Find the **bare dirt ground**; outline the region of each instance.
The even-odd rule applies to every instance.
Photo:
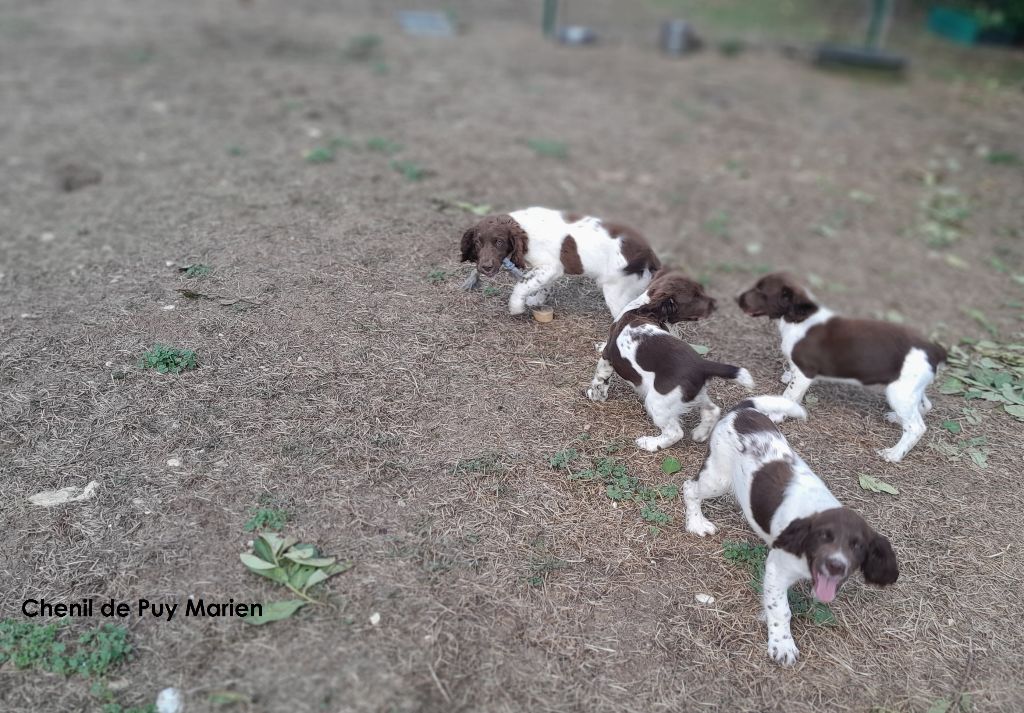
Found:
[[[648,42],[622,40],[582,51],[549,45],[512,3],[466,4],[466,32],[452,40],[410,39],[396,31],[388,3],[23,2],[0,5],[0,533],[0,617],[18,617],[26,597],[270,600],[281,595],[239,565],[250,536],[242,527],[261,500],[288,510],[288,531],[356,565],[329,583],[325,604],[260,629],[229,619],[128,620],[137,655],[117,681],[129,703],[147,703],[166,685],[185,690],[190,711],[220,710],[208,693],[226,688],[249,698],[232,709],[259,711],[919,711],[967,692],[976,711],[1024,710],[1020,423],[986,404],[964,435],[988,437],[987,469],[928,447],[957,440],[938,425],[962,415],[963,398],[936,394],[927,436],[901,465],[888,465],[873,454],[898,438],[879,397],[839,387],[815,387],[810,422],[785,425],[785,433],[840,497],[891,538],[902,564],[899,583],[882,592],[851,581],[833,607],[838,626],[793,625],[803,658],[791,671],[770,664],[748,573],[722,557],[722,541],[755,539],[727,499],[706,509],[721,533],[703,540],[686,535],[678,499],[663,505],[673,521],[654,534],[635,507],[612,502],[599,484],[572,481],[547,460],[569,446],[599,456],[609,447],[643,483],[681,482],[695,473],[705,449],[686,441],[669,450],[684,467],[670,478],[630,441],[653,428],[622,381],[601,406],[582,396],[609,319],[593,286],[566,279],[555,295],[555,322],[544,326],[505,313],[511,278],[496,279],[497,294],[462,293],[456,241],[475,217],[435,201],[450,198],[509,210],[537,203],[614,217],[642,229],[665,259],[703,277],[724,306],[711,320],[688,328],[689,339],[752,371],[760,392],[778,392],[781,363],[772,327],[744,318],[728,299],[770,266],[812,275],[826,303],[851,314],[897,314],[947,344],[986,333],[965,310],[982,310],[1003,341],[1020,341],[1024,263],[1021,167],[985,161],[985,148],[1024,155],[1020,61],[1001,60],[1019,79],[993,81],[960,65],[952,76],[923,62],[904,84],[822,74],[762,46],[730,59],[712,50],[682,62],[657,56]],[[85,682],[13,669],[0,667],[0,709],[13,712],[96,709]],[[971,210],[959,242],[937,251],[918,233],[929,173],[969,198]],[[136,361],[155,341],[197,350],[201,367],[175,377],[140,370]],[[33,492],[93,481],[101,483],[96,499],[47,510],[27,504]],[[65,193],[56,173],[68,161],[101,171],[101,182]],[[872,494],[857,486],[863,472],[897,485],[900,495]],[[343,137],[332,162],[309,163],[303,153]],[[566,157],[537,155],[529,140],[564,141]],[[362,58],[342,52],[367,33],[383,39]],[[185,278],[175,266],[199,262],[215,267],[207,278]],[[728,406],[742,390],[717,384],[713,397]],[[411,181],[392,162],[411,162],[429,173]],[[179,287],[214,297],[187,300]]]

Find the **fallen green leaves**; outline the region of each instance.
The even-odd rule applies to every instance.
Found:
[[[1024,344],[1001,345],[991,341],[984,340],[955,347],[949,352],[947,377],[940,386],[939,392],[948,395],[962,394],[967,400],[978,399],[1002,403],[1004,412],[1024,422]]]
[[[338,563],[334,557],[322,557],[315,545],[299,542],[294,538],[285,538],[276,533],[262,533],[253,541],[253,551],[240,554],[240,560],[253,573],[277,582],[300,598],[262,604],[263,615],[245,617],[244,621],[251,624],[260,625],[289,617],[305,605],[318,602],[308,595],[310,589],[335,575],[346,571],[352,567],[352,563]]]
[[[877,493],[887,493],[893,495],[899,494],[899,490],[895,487],[884,481],[868,474],[859,474],[859,484],[862,489]]]

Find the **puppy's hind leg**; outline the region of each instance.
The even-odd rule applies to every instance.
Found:
[[[669,447],[683,438],[685,434],[678,418],[685,409],[681,402],[677,388],[668,394],[660,394],[652,388],[645,398],[645,407],[650,417],[661,430],[661,434],[657,436],[648,436],[637,438],[636,443],[639,448],[652,452]]]
[[[706,441],[719,418],[721,410],[708,396],[704,386],[693,401],[699,406],[700,412],[700,424],[692,431],[692,437],[695,442],[702,442]]]
[[[687,520],[686,528],[688,532],[701,537],[716,533],[716,528],[703,514],[701,508],[701,500],[718,497],[727,493],[731,485],[731,478],[726,464],[722,455],[716,455],[714,444],[712,444],[698,477],[685,483],[683,489]]]
[[[602,357],[598,362],[590,387],[587,391],[587,395],[590,400],[602,402],[606,400],[609,386],[609,380],[614,371],[610,362]]]

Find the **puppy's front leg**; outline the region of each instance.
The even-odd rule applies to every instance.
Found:
[[[516,285],[512,292],[509,303],[510,314],[517,315],[525,312],[527,298],[545,287],[559,276],[560,272],[559,267],[547,266],[536,269],[524,280]]]
[[[799,404],[814,381],[805,375],[797,366],[791,364],[790,379],[787,387],[783,393],[783,396]]]
[[[609,386],[609,380],[614,370],[610,362],[603,357],[599,359],[591,385],[587,392],[587,396],[593,401],[604,402],[607,398],[607,394]]]
[[[790,627],[791,612],[788,600],[788,590],[800,577],[800,560],[790,553],[774,547],[767,556],[763,585],[763,604],[768,630],[768,653],[771,658],[782,665],[793,665],[800,654],[792,635]]]

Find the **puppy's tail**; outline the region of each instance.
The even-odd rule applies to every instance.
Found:
[[[764,414],[775,422],[779,422],[786,418],[806,420],[807,414],[805,410],[801,405],[786,397],[778,395],[763,395],[743,400],[734,406],[733,411],[744,408],[752,408]]]
[[[744,387],[749,390],[754,388],[754,382],[749,372],[744,368],[717,362],[704,360],[703,364],[703,368],[706,375],[735,381]]]

